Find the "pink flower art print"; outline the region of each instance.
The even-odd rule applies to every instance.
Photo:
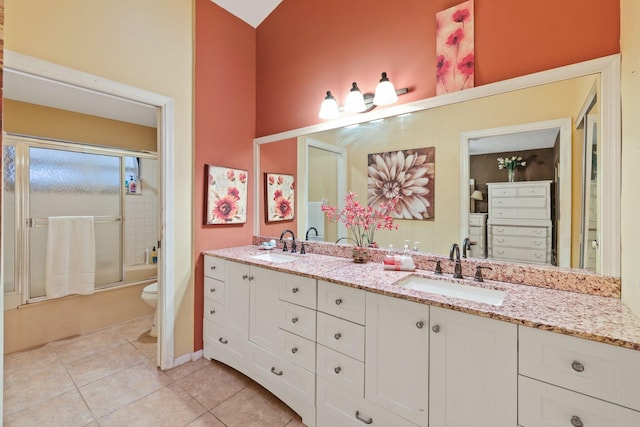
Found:
[[[447,9],[436,14],[436,94],[439,95],[474,87],[474,7],[473,0],[469,0],[457,6]]]
[[[247,198],[247,171],[217,166],[207,165],[207,201],[206,224],[237,224],[246,222]]]
[[[295,219],[294,208],[295,200],[294,175],[271,173],[265,173],[265,202],[266,210],[265,217],[267,222],[273,222],[291,220]]]

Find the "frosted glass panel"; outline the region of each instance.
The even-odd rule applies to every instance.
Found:
[[[15,222],[15,180],[16,176],[15,163],[15,146],[3,146],[3,160],[2,169],[3,173],[2,202],[2,229],[3,240],[2,255],[4,264],[3,267],[4,293],[11,293],[15,292],[16,265],[15,258],[16,225]]]
[[[120,157],[31,147],[29,151],[29,217],[35,220],[35,226],[30,229],[30,298],[44,296],[44,272],[47,225],[39,226],[39,220],[52,216],[89,216],[117,218],[121,216],[121,202]],[[95,226],[96,242],[96,286],[122,281],[122,222],[97,222]]]

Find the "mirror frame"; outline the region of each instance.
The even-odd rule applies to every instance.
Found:
[[[602,123],[601,132],[603,143],[603,168],[607,173],[603,174],[602,189],[602,200],[598,214],[602,219],[602,235],[608,237],[601,246],[602,268],[599,274],[620,277],[621,267],[621,196],[621,109],[620,54],[616,54],[493,83],[461,91],[428,98],[379,110],[375,109],[366,113],[350,115],[322,123],[265,136],[254,139],[254,188],[260,188],[260,145],[351,125],[394,116],[504,93],[591,74],[600,74],[601,112]],[[259,193],[254,190],[254,210],[253,235],[260,236]]]

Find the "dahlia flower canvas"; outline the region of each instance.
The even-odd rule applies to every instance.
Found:
[[[291,220],[295,219],[294,210],[295,200],[294,177],[293,175],[273,173],[265,173],[265,202],[266,209],[265,218],[267,222],[273,222]]]
[[[207,203],[206,224],[234,224],[246,222],[248,173],[246,170],[236,169],[225,167],[207,165],[207,174],[208,178],[207,193]]]

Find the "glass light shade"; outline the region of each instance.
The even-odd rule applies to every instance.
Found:
[[[338,105],[335,98],[332,95],[330,91],[327,91],[327,94],[323,102],[322,102],[319,114],[319,118],[324,119],[334,119],[339,116],[339,112]]]
[[[386,72],[383,72],[379,83],[376,88],[373,103],[380,106],[384,105],[388,105],[397,102],[398,98],[394,85],[390,82],[387,76]]]
[[[347,96],[346,101],[344,108],[345,111],[355,113],[365,111],[366,107],[363,94],[362,93],[357,86],[356,82],[353,82],[351,90]]]

